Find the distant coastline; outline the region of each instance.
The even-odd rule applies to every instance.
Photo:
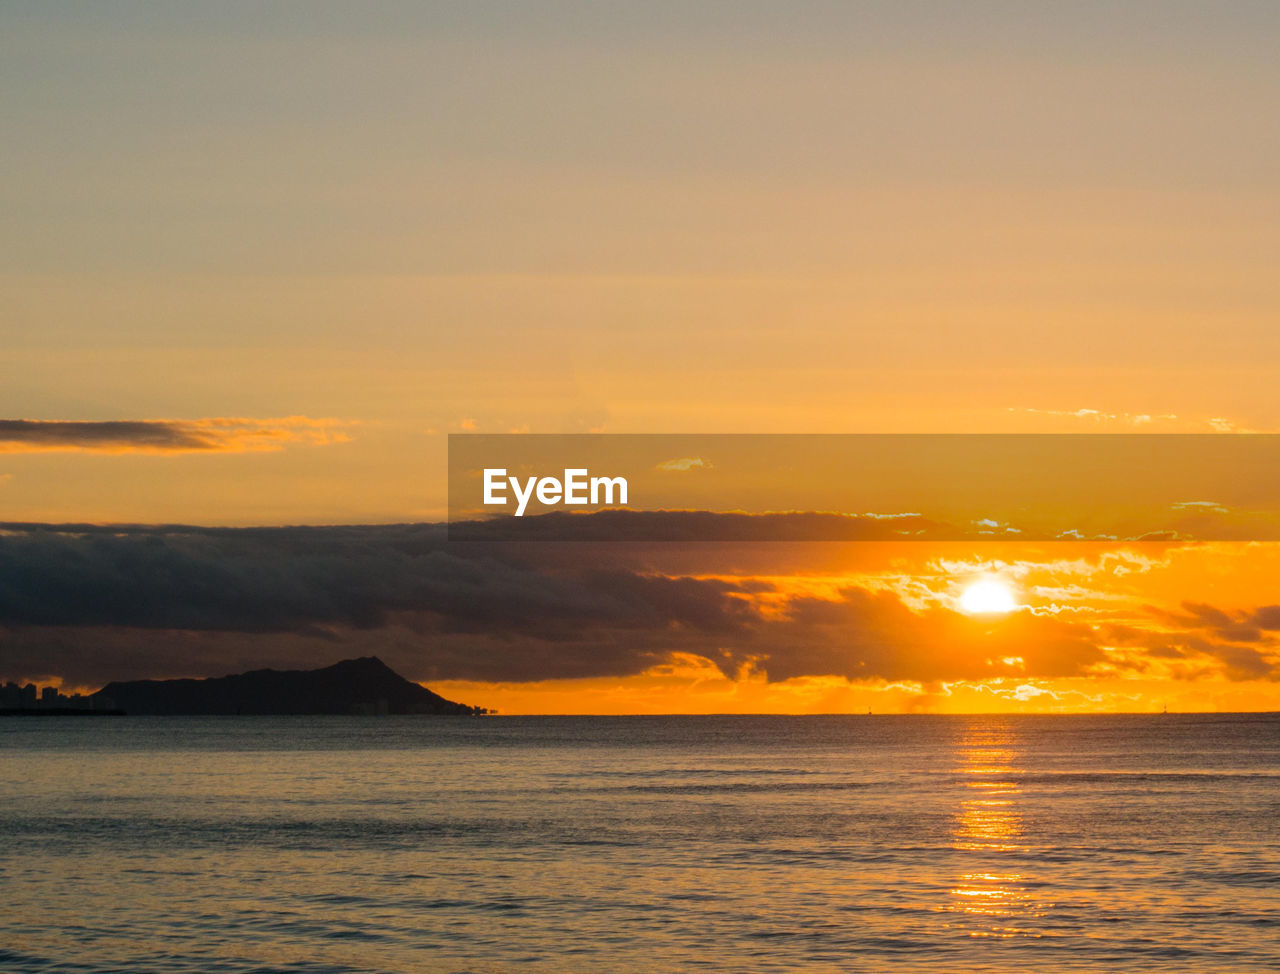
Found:
[[[123,681],[113,682],[86,696],[64,697],[48,686],[38,696],[34,685],[12,689],[20,694],[15,705],[0,706],[0,716],[176,716],[393,715],[482,716],[491,713],[488,709],[451,701],[397,674],[375,656],[344,660],[322,669],[285,671],[265,669],[215,678]]]
[[[69,707],[32,708],[9,707],[0,709],[0,717],[13,716],[58,717],[101,716],[126,716],[126,711],[116,708],[110,709],[75,708]]]

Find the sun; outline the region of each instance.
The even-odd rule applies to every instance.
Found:
[[[966,588],[960,599],[960,606],[967,614],[1004,614],[1015,610],[1017,606],[1014,596],[1009,587],[1002,582],[994,579],[982,579],[973,583]]]

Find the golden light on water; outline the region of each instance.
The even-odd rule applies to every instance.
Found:
[[[1015,784],[1007,781],[980,781],[966,782],[967,787],[978,791],[975,796],[964,801],[954,835],[955,847],[960,849],[1011,851],[1021,848],[1015,841],[1020,837],[1021,818],[1013,799],[1022,792]]]
[[[1022,794],[1013,729],[1006,725],[974,726],[967,731],[957,748],[957,769],[963,794],[952,827],[952,848],[974,861],[974,868],[964,871],[950,891],[952,901],[945,909],[966,916],[971,937],[1013,938],[1043,936],[1025,925],[1028,921],[1044,915],[1042,906],[1028,889],[1028,878],[1017,866],[1027,846],[1022,812],[1017,801]]]

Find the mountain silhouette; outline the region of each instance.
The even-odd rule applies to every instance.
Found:
[[[398,675],[376,656],[345,660],[321,669],[301,671],[258,670],[219,678],[127,681],[109,683],[92,696],[102,702],[133,715],[239,715],[370,714],[482,715],[486,709],[452,702]]]

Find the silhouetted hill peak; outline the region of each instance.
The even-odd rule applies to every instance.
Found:
[[[108,699],[112,705],[135,715],[186,715],[387,714],[477,715],[487,711],[451,701],[399,675],[376,656],[344,660],[322,669],[287,671],[265,669],[208,679],[147,680],[114,682],[104,686],[94,697]]]

